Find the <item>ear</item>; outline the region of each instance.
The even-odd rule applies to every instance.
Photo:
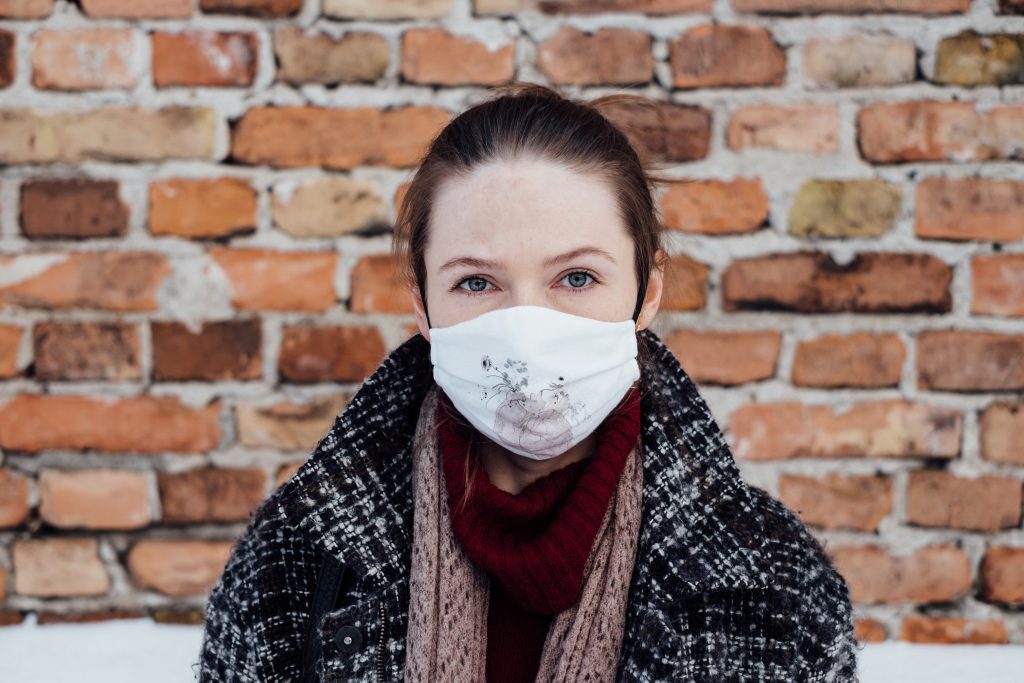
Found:
[[[658,248],[654,260],[654,266],[650,272],[645,296],[637,322],[637,331],[646,329],[654,319],[659,309],[663,291],[664,279],[664,261],[666,256],[664,250]]]
[[[415,321],[419,330],[422,335],[428,342],[430,341],[429,332],[429,327],[423,305],[420,296],[419,285],[413,284],[408,287],[414,310]]]

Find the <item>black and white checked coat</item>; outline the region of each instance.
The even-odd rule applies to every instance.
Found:
[[[616,680],[629,681],[857,681],[857,653],[848,588],[819,543],[792,512],[763,490],[742,481],[729,447],[698,390],[668,348],[648,329],[638,337],[651,361],[641,363],[643,491],[641,526]],[[392,352],[365,382],[299,471],[259,506],[207,601],[201,652],[194,666],[201,681],[401,681],[404,663],[412,537],[411,442],[422,399],[433,383],[428,342],[418,333]],[[349,579],[321,619],[308,618],[324,558],[339,560]]]

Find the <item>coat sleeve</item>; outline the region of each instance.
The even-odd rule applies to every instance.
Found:
[[[831,564],[827,564],[802,592],[799,636],[796,642],[796,655],[792,680],[806,681],[810,683],[858,683],[857,665],[858,645],[852,621],[852,612],[847,585],[842,577]]]
[[[199,681],[203,683],[225,682],[244,683],[257,681],[252,619],[253,609],[252,603],[257,597],[252,585],[251,574],[255,559],[251,550],[253,537],[250,529],[234,546],[232,552],[218,581],[212,589],[205,604],[202,640],[198,662],[194,666]]]
[[[211,590],[205,607],[203,636],[198,661],[195,666],[200,683],[234,683],[299,681],[302,671],[302,660],[314,588],[319,569],[318,555],[302,534],[282,523],[274,514],[276,498],[271,497],[255,514],[244,534],[236,543],[219,580]]]

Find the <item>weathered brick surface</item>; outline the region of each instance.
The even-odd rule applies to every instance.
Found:
[[[200,599],[218,577],[235,536],[256,506],[298,470],[365,379],[395,345],[417,332],[408,291],[389,247],[396,217],[423,152],[452,117],[511,79],[548,83],[600,107],[657,177],[655,202],[669,255],[655,330],[707,396],[737,460],[822,538],[865,610],[854,622],[861,641],[1024,644],[1019,537],[1024,479],[1024,219],[1024,106],[1014,94],[1024,81],[1024,1],[1010,0],[243,0],[0,0],[0,323],[0,598],[14,596],[18,607],[0,608],[0,622],[81,622],[146,615],[160,622],[201,624]]]
[[[40,322],[33,329],[33,351],[35,376],[42,381],[81,380],[133,380],[142,378],[140,340],[137,326],[130,323],[106,322]]]
[[[82,238],[123,236],[128,230],[129,211],[120,196],[118,182],[106,180],[48,180],[38,179],[22,183],[20,199],[22,233],[28,238]]]
[[[986,475],[975,477],[959,477],[944,471],[925,471],[910,472],[907,493],[907,522],[913,525],[989,531],[1019,527],[1021,519],[1022,485],[1019,479],[1004,476]]]
[[[798,513],[806,524],[828,529],[849,529],[863,531],[875,531],[881,521],[892,512],[894,489],[892,479],[884,475],[868,476],[856,476],[837,473],[830,473],[820,478],[808,476],[783,474],[779,480],[779,496],[781,501]]]
[[[245,320],[212,322],[204,323],[198,331],[190,330],[185,324],[173,322],[152,322],[151,335],[153,347],[153,381],[187,381],[250,380],[260,378],[262,373],[261,362],[262,331],[259,320]]]
[[[889,253],[881,252],[859,253],[848,263],[840,265],[827,254],[819,251],[768,255],[734,260],[722,275],[723,308],[728,311],[741,310],[782,310],[806,313],[847,312],[854,313],[921,312],[948,312],[951,306],[950,286],[953,269],[936,257],[922,253]]]
[[[931,545],[909,552],[890,552],[876,545],[838,547],[831,550],[832,558],[848,583],[852,601],[866,603],[945,602],[957,599],[970,591],[972,579],[971,559],[961,548],[945,545]]]
[[[917,615],[907,615],[900,624],[900,640],[916,643],[962,644],[1004,644],[1009,642],[1007,628],[1005,622],[992,619],[968,619],[953,617],[929,617]]]
[[[149,190],[149,229],[153,235],[174,235],[191,238],[212,238],[229,236],[254,231],[256,226],[257,197],[255,192],[246,180],[239,178],[222,178],[218,179],[168,179],[151,183]]]
[[[665,337],[665,341],[694,381],[711,384],[733,385],[767,379],[774,376],[781,344],[781,336],[776,332],[693,331],[681,329],[672,331]]]
[[[1010,334],[956,330],[928,330],[919,334],[917,360],[918,382],[922,387],[930,390],[971,392],[988,391],[1021,391],[1024,387],[1024,334]]]
[[[770,205],[762,184],[759,178],[737,178],[730,180],[691,180],[669,186],[661,198],[661,207],[666,225],[670,228],[684,232],[711,234],[747,233],[755,231],[766,222]]]
[[[65,529],[137,529],[147,526],[151,520],[151,504],[148,478],[144,473],[125,470],[44,470],[38,475],[40,500],[39,513],[41,519],[53,526]]]
[[[511,41],[499,47],[490,46],[480,41],[453,34],[441,28],[412,28],[403,33],[401,72],[404,79],[413,83],[450,86],[479,84],[480,85],[505,83],[513,79],[515,48]]]
[[[730,118],[726,135],[727,145],[734,150],[753,148],[821,155],[835,152],[838,148],[839,112],[833,105],[800,104],[788,106],[773,106],[759,105],[740,108]]]
[[[956,410],[895,400],[861,401],[840,413],[828,406],[805,405],[797,402],[750,404],[740,407],[731,414],[729,424],[736,458],[755,460],[806,457],[912,457],[953,458],[959,454],[963,416]]]
[[[568,27],[562,27],[556,34],[537,46],[537,68],[554,83],[565,85],[587,85],[610,84],[628,85],[645,83],[653,77],[653,59],[651,55],[651,37],[644,32],[625,29],[600,28],[591,33]]]
[[[833,388],[846,387],[868,388],[873,387],[896,387],[899,383],[906,352],[903,342],[895,334],[874,334],[861,332],[847,335],[824,334],[812,339],[799,341],[794,351],[792,381],[797,386]]]
[[[326,84],[368,82],[374,82],[383,77],[390,60],[390,50],[387,39],[379,34],[363,31],[349,31],[337,40],[324,33],[307,33],[295,26],[288,26],[275,31],[273,38],[275,53],[280,65],[277,74],[279,80],[290,83],[321,83]]]
[[[670,62],[674,86],[680,88],[763,86],[782,85],[786,68],[786,54],[776,43],[768,30],[762,27],[754,26],[710,24],[687,30],[670,44]]]

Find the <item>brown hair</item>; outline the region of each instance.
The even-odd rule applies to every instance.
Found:
[[[433,200],[441,183],[454,175],[466,175],[479,165],[492,160],[530,156],[552,161],[582,173],[597,173],[614,188],[620,213],[635,246],[634,263],[639,285],[637,312],[645,294],[648,276],[654,267],[663,268],[668,257],[655,261],[662,244],[663,225],[654,197],[655,184],[675,181],[653,172],[641,146],[633,146],[623,129],[604,114],[615,105],[653,106],[652,101],[634,94],[612,94],[585,101],[569,98],[553,87],[527,82],[515,82],[490,88],[491,97],[455,116],[434,138],[419,165],[398,208],[392,248],[399,259],[407,286],[418,286],[426,312],[426,272],[424,254],[428,239]],[[638,362],[643,366],[649,362],[644,344],[638,344]],[[467,498],[473,475],[467,470]],[[477,458],[467,458],[475,465]]]

